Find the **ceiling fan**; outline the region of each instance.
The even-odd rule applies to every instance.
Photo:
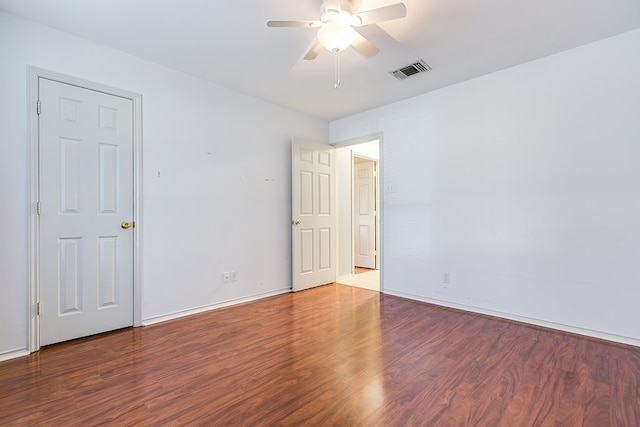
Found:
[[[299,27],[318,28],[317,37],[314,44],[304,57],[305,60],[312,60],[316,58],[323,47],[336,54],[350,46],[366,57],[372,57],[380,51],[376,46],[357,32],[356,27],[402,18],[406,16],[406,6],[402,3],[354,13],[352,9],[352,3],[348,0],[323,0],[320,11],[320,19],[311,21],[267,21],[267,27]]]

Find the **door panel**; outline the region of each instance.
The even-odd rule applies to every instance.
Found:
[[[327,216],[331,215],[332,204],[331,201],[331,197],[333,197],[333,192],[331,188],[332,182],[331,175],[324,173],[320,173],[317,175],[318,183],[318,209],[317,214],[321,216]]]
[[[82,245],[83,241],[79,238],[59,238],[59,263],[58,268],[59,272],[58,295],[58,310],[61,315],[65,315],[82,312],[82,285],[81,280],[82,274],[83,254]]]
[[[335,180],[334,149],[329,145],[296,139],[292,143],[292,258],[293,290],[298,291],[312,287],[334,282],[336,275],[336,264],[335,246],[336,242],[335,211]]]
[[[118,300],[118,279],[116,271],[113,267],[118,261],[117,254],[118,240],[114,237],[103,236],[99,238],[99,267],[98,283],[99,291],[99,301],[98,308],[103,308],[117,304]]]
[[[116,214],[118,210],[118,169],[119,147],[114,145],[101,143],[99,146],[99,211],[100,214]]]
[[[319,241],[318,243],[319,261],[318,265],[320,270],[326,270],[332,268],[332,258],[333,252],[331,235],[333,230],[330,228],[320,228],[318,231]]]
[[[39,189],[41,206],[40,225],[40,255],[39,259],[41,315],[40,320],[40,344],[45,345],[132,325],[133,321],[133,231],[120,226],[122,222],[131,222],[133,217],[133,104],[131,100],[46,79],[39,78],[39,93],[42,109],[39,119]]]
[[[299,248],[300,258],[299,262],[300,266],[299,274],[306,274],[313,273],[314,269],[314,264],[313,260],[314,256],[314,247],[313,236],[314,232],[313,229],[299,229],[299,236],[300,246]],[[298,263],[296,261],[296,266]]]

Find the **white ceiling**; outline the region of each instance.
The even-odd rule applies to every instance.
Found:
[[[340,54],[341,87],[333,89],[333,54],[324,50],[314,62],[301,59],[313,43],[316,30],[309,28],[267,28],[267,20],[318,20],[321,0],[0,0],[0,9],[214,82],[269,101],[325,119],[335,119],[413,96],[640,27],[640,0],[403,0],[407,8],[407,18],[359,28],[382,51],[368,60],[351,48]],[[387,72],[414,62],[423,58],[434,70],[400,81]],[[354,0],[356,10],[367,10],[395,3],[397,0]]]

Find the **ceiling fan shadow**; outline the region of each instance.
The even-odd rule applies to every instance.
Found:
[[[390,34],[383,29],[377,24],[369,24],[363,26],[357,27],[357,32],[370,41],[377,45],[391,48],[401,48],[401,42],[395,38]]]

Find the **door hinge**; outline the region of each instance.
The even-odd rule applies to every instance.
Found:
[[[37,302],[36,305],[36,315],[39,316],[41,315],[42,311],[42,307],[40,302]]]
[[[37,215],[41,215],[41,202],[39,201],[37,202],[36,203],[36,211]]]
[[[41,113],[41,101],[39,100],[37,101],[36,110],[37,114],[40,115]]]

